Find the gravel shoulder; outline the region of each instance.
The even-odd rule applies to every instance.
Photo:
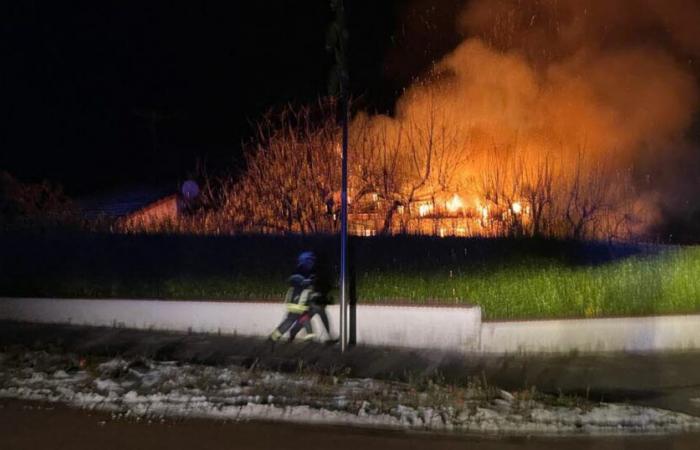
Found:
[[[90,411],[111,413],[113,419],[132,418],[150,422],[176,418],[197,418],[236,421],[263,421],[350,426],[354,427],[519,436],[662,434],[700,431],[700,418],[663,409],[625,404],[593,402],[577,397],[551,396],[532,390],[509,392],[474,379],[461,386],[435,380],[404,382],[349,377],[343,372],[323,374],[300,367],[296,372],[288,373],[230,364],[206,365],[172,361],[156,361],[145,357],[115,358],[87,357],[54,351],[32,351],[17,347],[0,354],[0,399],[31,400],[68,405]]]
[[[458,355],[398,351],[390,349],[357,348],[342,356],[336,348],[317,345],[283,345],[273,349],[260,340],[227,336],[190,335],[106,328],[35,325],[4,322],[0,328],[1,371],[0,398],[48,401],[113,414],[115,418],[136,417],[152,421],[173,418],[214,418],[220,420],[252,420],[335,424],[423,431],[525,435],[612,435],[624,433],[666,433],[698,430],[698,420],[692,409],[698,407],[690,368],[699,361],[696,354],[653,355],[620,355],[616,358],[569,357],[530,357],[470,358]],[[557,373],[572,386],[571,393],[547,391],[529,380],[556,380]],[[567,373],[599,374],[577,386]],[[663,406],[664,399],[675,397],[676,404],[684,404],[691,411]],[[630,378],[629,373],[645,362],[647,369]],[[621,374],[626,373],[624,389],[615,388]],[[607,382],[607,391],[590,389]]]
[[[266,369],[288,373],[296,371],[300,365],[321,373],[346,372],[348,376],[405,382],[438,378],[448,383],[460,385],[468,378],[479,377],[488,384],[507,390],[525,390],[533,388],[540,392],[555,395],[561,394],[581,396],[592,401],[619,402],[662,408],[700,416],[700,352],[592,354],[543,355],[471,355],[398,349],[356,347],[341,355],[337,347],[312,344],[279,345],[273,351],[263,340],[239,336],[174,333],[170,332],[81,326],[36,324],[0,321],[0,350],[17,345],[36,350],[52,349],[81,355],[137,357],[211,365],[231,364]]]

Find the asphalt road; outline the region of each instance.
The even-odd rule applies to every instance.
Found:
[[[91,413],[66,407],[29,402],[1,400],[0,405],[0,448],[7,450],[51,449],[56,450],[136,450],[140,449],[159,450],[213,450],[218,449],[237,450],[242,449],[269,450],[358,450],[534,450],[582,450],[586,449],[607,450],[631,449],[638,450],[697,450],[700,446],[700,435],[681,435],[649,437],[602,438],[513,438],[505,439],[456,435],[439,435],[410,432],[369,430],[352,428],[307,426],[282,423],[236,423],[195,419],[154,423],[114,420],[105,414]]]

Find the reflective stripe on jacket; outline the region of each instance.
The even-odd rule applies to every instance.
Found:
[[[289,288],[286,295],[285,300],[286,306],[288,311],[294,313],[302,313],[307,311],[308,307],[307,303],[311,297],[312,289],[309,288],[303,289],[297,298],[294,297],[295,289],[293,288]]]

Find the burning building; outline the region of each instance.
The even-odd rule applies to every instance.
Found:
[[[400,96],[392,116],[356,113],[350,127],[350,230],[359,235],[395,233],[471,236],[528,235],[621,238],[643,235],[659,218],[664,209],[681,203],[676,181],[666,173],[687,164],[690,145],[686,137],[698,104],[697,71],[692,63],[700,53],[700,35],[694,29],[700,21],[700,5],[695,1],[517,0],[474,0],[467,3],[456,24],[464,40]],[[339,186],[338,134],[329,105],[324,115],[301,109],[283,124],[265,123],[248,159],[248,173],[238,184],[227,211],[239,227],[257,231],[302,232],[334,231],[337,227],[337,202],[332,198]]]

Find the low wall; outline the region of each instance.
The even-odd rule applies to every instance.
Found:
[[[362,344],[450,350],[455,351],[474,351],[478,349],[481,321],[481,311],[480,307],[403,306],[357,305],[356,317],[357,342]],[[339,308],[334,304],[333,314],[339,314]]]
[[[480,307],[412,306],[358,305],[356,310],[357,340],[358,344],[468,352],[500,353],[543,353],[688,350],[700,348],[700,315],[594,319],[495,322],[482,322]],[[285,315],[284,306],[278,303],[145,300],[109,300],[18,298],[0,298],[0,319],[44,323],[70,323],[79,325],[114,326],[133,328],[267,336]],[[331,323],[333,334],[337,335],[339,307],[331,304],[327,310]],[[322,330],[319,319],[314,317],[314,329]]]
[[[501,353],[566,352],[576,351],[583,352],[642,351],[679,350],[700,349],[700,315],[685,315],[683,316],[665,316],[626,318],[617,318],[504,322],[486,322],[481,325],[480,351],[484,352]]]
[[[0,298],[0,319],[45,323],[69,323],[79,325],[108,326],[119,326],[131,328],[221,333],[257,336],[267,336],[283,318],[285,311],[282,303],[142,300],[55,299],[33,298]],[[357,339],[358,344],[461,351],[478,349],[479,329],[481,322],[481,310],[477,307],[418,307],[404,306],[358,305],[356,309]],[[337,335],[339,305],[332,305],[327,308],[333,334]],[[319,318],[314,318],[314,329],[322,330]]]

